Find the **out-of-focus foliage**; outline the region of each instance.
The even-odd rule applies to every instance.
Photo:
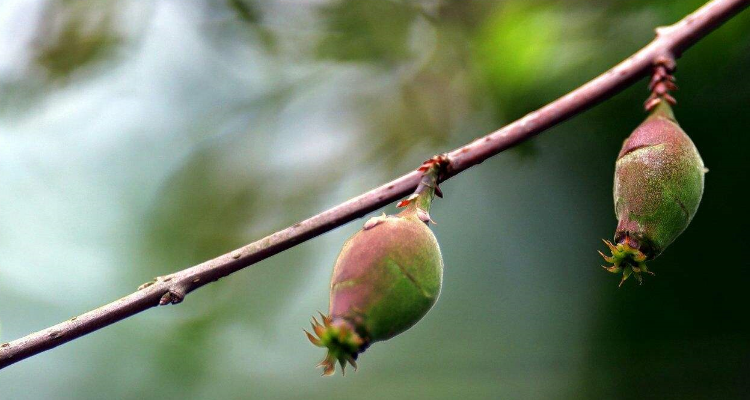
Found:
[[[393,64],[410,58],[411,54],[409,43],[414,21],[418,16],[420,5],[398,0],[394,1],[366,0],[354,1],[335,1],[321,7],[320,12],[325,31],[317,46],[317,51],[320,57],[340,61],[354,61]]]
[[[678,20],[703,1],[379,0],[104,0],[3,0],[0,11],[0,341],[18,337],[127,294],[146,280],[189,266],[280,229],[409,170],[433,154],[464,144],[562,95],[639,49],[653,37],[653,27]],[[621,142],[643,118],[644,82],[533,140],[443,184],[446,199],[437,201],[432,211],[446,266],[444,290],[435,308],[417,326],[395,339],[375,345],[360,357],[360,371],[345,378],[320,379],[313,367],[321,355],[301,334],[312,312],[326,309],[330,269],[341,244],[361,223],[352,223],[191,294],[181,306],[158,308],[1,371],[2,399],[148,399],[161,392],[177,398],[338,399],[603,399],[740,399],[749,396],[750,329],[744,318],[744,293],[750,274],[735,250],[747,247],[744,191],[750,115],[744,112],[750,91],[750,15],[747,11],[685,53],[679,66],[678,119],[697,145],[708,168],[705,198],[690,228],[651,266],[658,275],[641,287],[622,287],[599,267],[599,238],[611,236],[615,226],[611,194],[614,161]]]
[[[77,0],[75,1],[53,1],[48,3],[39,22],[38,39],[36,46],[35,62],[47,70],[52,77],[65,77],[72,73],[75,69],[92,63],[105,57],[108,51],[120,41],[119,35],[113,22],[116,11],[117,3],[113,1],[105,1],[97,7],[90,7],[90,2]]]

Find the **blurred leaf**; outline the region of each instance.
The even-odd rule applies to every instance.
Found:
[[[258,189],[262,187],[253,174],[224,164],[220,149],[206,149],[192,156],[182,169],[172,176],[162,190],[159,200],[148,219],[150,230],[146,243],[151,243],[149,253],[153,256],[161,254],[160,260],[153,265],[170,265],[176,267],[187,266],[216,256],[243,244],[244,232],[258,210]]]
[[[406,1],[362,0],[336,0],[331,4],[322,6],[320,11],[324,29],[317,51],[320,58],[351,62],[365,61],[388,64],[392,64],[409,57],[411,53],[408,44],[411,25],[417,14],[417,10]]]
[[[545,72],[553,61],[560,41],[563,21],[561,13],[553,6],[534,5],[530,3],[508,2],[500,6],[484,22],[484,27],[476,39],[476,60],[486,75],[490,84],[501,90],[523,90],[533,84],[547,79]]]
[[[263,16],[261,11],[254,0],[227,0],[227,5],[238,18],[255,36],[258,41],[268,52],[275,52],[277,50],[278,41],[273,31],[262,25]],[[233,32],[223,32],[221,33],[231,35]]]
[[[228,3],[231,9],[233,9],[241,20],[250,23],[256,23],[260,21],[260,14],[253,3],[249,1],[241,0],[228,0]]]
[[[92,5],[89,1],[67,1],[57,0],[49,4],[41,32],[37,38],[36,60],[39,65],[46,69],[52,78],[63,78],[68,76],[77,69],[103,59],[111,52],[113,47],[120,43],[121,39],[114,27],[113,20],[116,9],[116,3],[108,1]]]

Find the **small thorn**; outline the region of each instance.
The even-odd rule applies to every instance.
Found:
[[[435,188],[435,195],[440,198],[443,198],[443,193],[439,186],[436,185]]]

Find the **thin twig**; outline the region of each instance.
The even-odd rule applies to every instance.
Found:
[[[159,278],[154,282],[123,298],[51,327],[0,346],[0,369],[156,306],[180,302],[186,294],[200,287],[281,252],[380,208],[412,192],[420,181],[421,172],[413,171],[408,174],[285,229],[231,252],[187,269]],[[494,132],[447,154],[448,164],[443,179],[447,179],[561,122],[566,120],[607,99],[651,72],[654,62],[661,57],[676,58],[685,50],[750,4],[750,0],[713,0],[674,25],[658,28],[656,38],[644,48],[605,73],[553,102]]]

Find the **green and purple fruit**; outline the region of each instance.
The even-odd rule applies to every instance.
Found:
[[[612,252],[612,256],[601,255],[613,266],[604,268],[613,273],[623,273],[620,285],[632,274],[641,283],[641,273],[654,274],[647,269],[645,262],[656,257],[684,231],[697,211],[703,193],[705,169],[703,162],[694,144],[678,124],[667,101],[659,101],[646,119],[625,141],[617,159],[614,183],[614,195],[615,211],[618,221],[615,237],[615,244],[605,241]]]
[[[356,368],[356,357],[372,343],[389,339],[408,329],[420,320],[436,302],[442,285],[443,261],[437,240],[429,227],[429,207],[437,187],[437,166],[427,165],[421,185],[415,194],[399,204],[407,207],[398,215],[374,217],[368,220],[362,229],[346,241],[336,261],[331,281],[329,315],[322,316],[322,323],[313,318],[313,330],[317,336],[307,333],[309,340],[317,346],[327,348],[327,356],[319,365],[324,367],[324,375],[332,375],[337,361],[343,370],[347,362]]]

